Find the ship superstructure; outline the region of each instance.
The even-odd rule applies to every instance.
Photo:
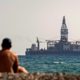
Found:
[[[60,32],[61,37],[60,35],[60,40],[46,40],[47,45],[47,49],[40,49],[40,42],[38,38],[37,39],[36,43],[37,41],[37,47],[36,44],[32,44],[31,48],[28,48],[26,51],[26,55],[28,53],[32,53],[30,54],[35,53],[41,53],[39,54],[46,53],[54,53],[52,54],[57,53],[80,53],[80,41],[78,41],[72,42],[68,41],[68,29],[66,23],[65,16],[63,16],[62,24]]]

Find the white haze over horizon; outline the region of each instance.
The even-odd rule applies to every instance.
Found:
[[[3,38],[7,37],[11,38],[11,39],[13,43],[13,48],[12,48],[18,55],[26,53],[25,52],[26,48],[30,47],[32,43],[35,43],[36,41],[36,37],[39,37],[40,41],[44,41],[49,39],[54,40],[59,40],[60,38],[60,30],[62,23],[62,19],[64,15],[66,19],[66,23],[69,31],[69,40],[72,41],[76,40],[80,40],[80,9],[80,0],[0,0],[0,45]],[[45,43],[41,43],[41,47],[46,47]]]

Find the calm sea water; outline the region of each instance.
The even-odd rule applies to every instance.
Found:
[[[28,71],[32,73],[33,72],[61,72],[76,73],[80,73],[80,54],[73,54],[75,55],[69,54],[71,55],[67,54],[59,54],[61,55],[57,54],[53,55],[55,54],[41,54],[43,55],[40,54],[36,55],[38,54],[33,55],[29,55],[29,54],[25,56],[19,56],[19,59],[20,65],[25,67]]]

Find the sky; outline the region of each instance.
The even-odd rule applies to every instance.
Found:
[[[35,43],[36,41],[36,37],[38,37],[40,41],[45,42],[45,40],[59,40],[60,38],[60,31],[62,23],[62,19],[64,15],[66,19],[67,28],[68,26],[69,36],[68,34],[69,41],[73,41],[80,40],[80,9],[80,0],[0,0],[0,45],[1,43],[3,38],[7,37],[11,39],[12,41],[12,46],[13,44],[12,50],[14,50],[17,54],[18,55],[24,55],[26,50],[26,48],[30,48],[32,43]],[[41,43],[41,48],[42,48],[46,47],[46,43]]]

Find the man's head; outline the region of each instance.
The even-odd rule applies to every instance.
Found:
[[[8,38],[4,38],[2,42],[2,46],[1,44],[2,48],[9,49],[12,47],[12,44],[10,39]]]

